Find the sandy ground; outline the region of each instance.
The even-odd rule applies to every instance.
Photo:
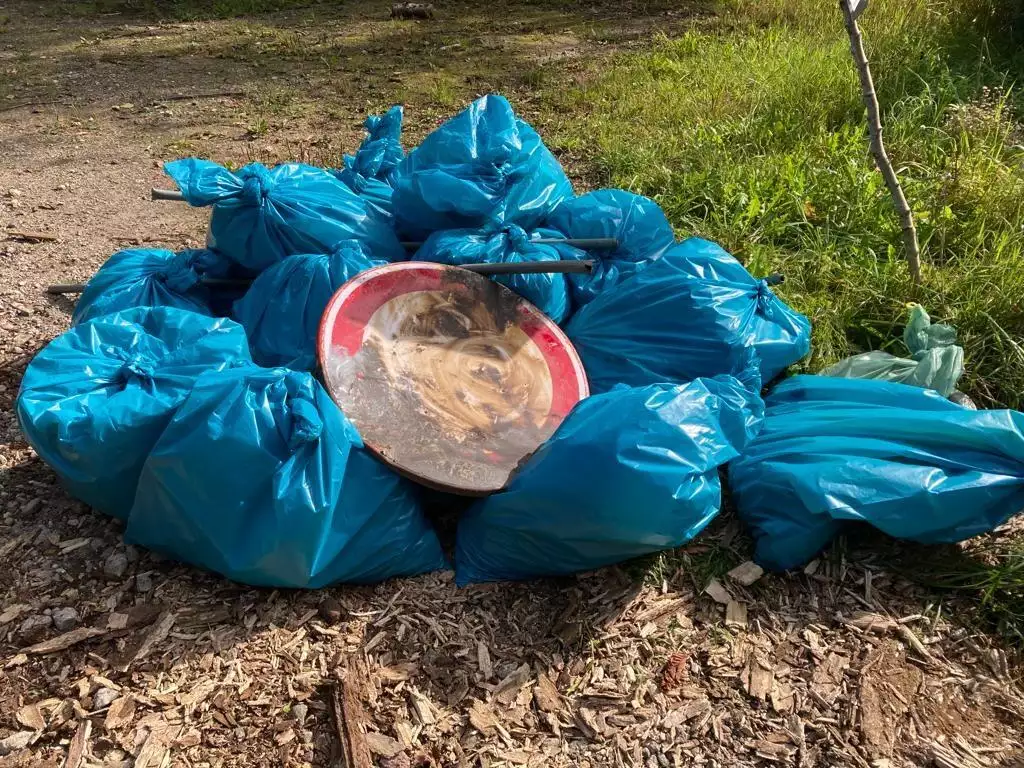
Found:
[[[66,495],[24,441],[12,410],[22,371],[34,352],[68,326],[71,302],[43,294],[49,283],[85,280],[113,251],[135,244],[178,248],[203,242],[205,216],[180,204],[149,202],[149,187],[163,185],[160,162],[178,155],[203,154],[221,160],[323,158],[356,145],[362,115],[398,99],[408,102],[414,139],[475,93],[501,87],[530,114],[530,82],[553,72],[571,80],[611,46],[634,44],[637,33],[674,23],[666,10],[584,8],[553,15],[528,4],[509,27],[493,33],[484,7],[460,5],[457,19],[428,24],[386,22],[383,6],[357,5],[328,18],[305,12],[239,20],[165,24],[114,15],[85,19],[40,13],[36,3],[8,2],[0,32],[0,564],[0,766],[336,765],[342,750],[331,714],[336,694],[377,765],[680,766],[1023,766],[1024,701],[1015,671],[997,640],[960,621],[957,603],[914,587],[868,557],[819,561],[801,575],[763,578],[748,588],[723,575],[729,612],[685,566],[719,549],[745,560],[748,546],[728,520],[691,548],[659,582],[639,583],[617,568],[562,581],[456,589],[447,573],[371,587],[292,593],[250,589],[123,545],[119,526]]]

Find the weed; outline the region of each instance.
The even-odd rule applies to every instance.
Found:
[[[164,156],[181,157],[194,155],[196,147],[193,141],[186,139],[175,139],[165,144],[163,148]]]
[[[246,138],[251,140],[260,138],[266,135],[269,129],[268,121],[264,117],[259,117],[250,122],[246,132]]]
[[[450,108],[457,106],[462,95],[459,85],[453,76],[442,72],[433,79],[428,92],[431,99],[440,106]]]
[[[1024,540],[1000,544],[988,542],[963,550],[953,547],[924,552],[913,560],[914,568],[900,568],[899,562],[894,565],[909,578],[931,587],[950,591],[970,597],[977,607],[979,618],[1001,633],[1018,641],[1024,641]]]

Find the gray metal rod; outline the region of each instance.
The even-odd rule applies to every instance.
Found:
[[[617,238],[538,238],[530,241],[537,244],[566,245],[585,250],[615,250],[619,245]],[[184,195],[179,190],[151,188],[151,199],[158,201],[184,201]],[[423,245],[423,241],[404,241],[400,244],[407,250],[415,250]]]
[[[180,191],[172,189],[165,189],[151,188],[151,199],[157,201],[184,201],[184,196]]]
[[[539,244],[569,245],[584,250],[616,250],[620,244],[616,238],[538,238],[530,241]]]
[[[515,263],[482,263],[461,265],[461,268],[483,275],[522,274],[542,274],[546,273],[565,274],[575,273],[580,274],[590,273],[593,269],[594,260],[585,260],[548,261]],[[217,278],[203,277],[200,282],[208,287],[247,288],[252,282],[252,278]],[[87,285],[81,282],[72,284],[54,284],[46,287],[46,293],[54,295],[81,294]]]
[[[45,291],[48,294],[54,295],[75,294],[83,292],[86,286],[82,283],[76,283],[72,284],[56,284],[48,286]]]
[[[462,268],[484,275],[525,274],[534,274],[557,273],[561,274],[574,273],[589,273],[593,271],[594,260],[564,260],[562,261],[546,261],[511,263],[488,263],[461,265]]]

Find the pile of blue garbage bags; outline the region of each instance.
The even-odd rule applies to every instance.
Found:
[[[406,154],[401,145],[402,107],[368,119],[364,143],[333,170],[290,162],[270,169],[256,163],[234,170],[200,158],[171,161],[164,168],[190,205],[211,208],[207,248],[178,252],[138,248],[113,254],[90,281],[74,311],[72,327],[42,350],[27,368],[16,408],[29,442],[75,497],[125,522],[125,539],[248,584],[289,587],[372,582],[454,566],[459,584],[574,573],[686,544],[721,512],[724,482],[755,541],[755,560],[779,571],[804,565],[852,523],[866,523],[890,535],[919,542],[954,542],[991,530],[1024,506],[1024,414],[970,409],[946,400],[963,365],[950,329],[916,318],[908,332],[913,360],[870,357],[839,366],[831,375],[786,375],[810,351],[811,323],[721,247],[696,237],[679,240],[656,202],[620,188],[577,194],[555,156],[501,95],[477,100]],[[316,378],[316,335],[323,310],[338,287],[367,268],[409,259],[449,264],[595,260],[587,274],[536,273],[495,276],[562,326],[583,360],[592,391],[499,493],[474,502],[458,519],[454,553],[442,546],[424,510],[425,490],[378,461]],[[615,238],[614,250],[582,250],[560,239]]]

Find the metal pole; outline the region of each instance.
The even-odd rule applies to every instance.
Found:
[[[585,274],[593,271],[594,260],[572,260],[511,263],[479,263],[463,265],[459,267],[482,275],[525,274]],[[253,278],[215,278],[203,277],[200,282],[207,287],[246,288],[253,282]],[[46,287],[46,293],[54,295],[78,294],[84,291],[86,284],[76,283],[72,284],[56,284]]]
[[[543,274],[547,273],[566,274],[574,273],[579,274],[592,273],[594,260],[565,260],[563,261],[545,261],[518,263],[486,263],[462,265],[462,268],[483,275],[526,274]]]
[[[529,241],[536,244],[557,245],[566,245],[585,250],[616,250],[619,245],[617,238],[538,238]],[[181,192],[177,190],[152,188],[151,193],[151,199],[157,201],[184,201],[184,197]],[[404,241],[400,244],[407,250],[415,250],[423,245],[423,241]]]
[[[83,292],[86,286],[84,283],[76,283],[72,284],[56,284],[48,286],[44,291],[48,294],[54,295],[75,294]]]
[[[157,201],[184,201],[184,196],[179,190],[151,188],[151,199]]]

